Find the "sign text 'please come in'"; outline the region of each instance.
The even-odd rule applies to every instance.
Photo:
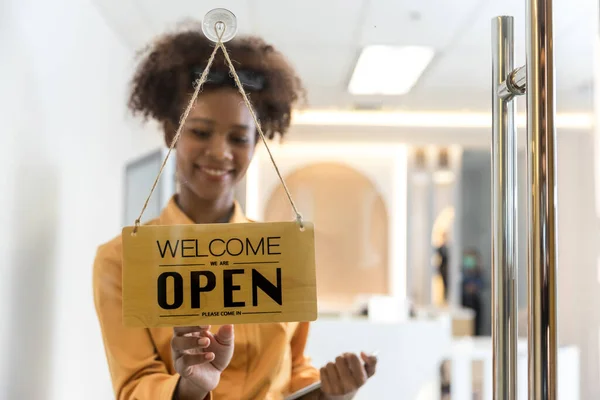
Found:
[[[272,223],[251,223],[157,226],[141,226],[133,236],[133,227],[123,228],[123,305],[124,325],[134,327],[187,326],[211,324],[312,321],[317,317],[315,258],[314,249],[314,230],[312,224],[305,223],[303,231],[296,222],[276,222]]]

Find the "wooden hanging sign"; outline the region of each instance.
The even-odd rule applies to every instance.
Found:
[[[317,317],[316,280],[313,225],[305,222],[303,231],[296,222],[277,222],[273,223],[196,224],[165,226],[139,226],[133,235],[134,226],[123,228],[123,307],[124,325],[132,327],[160,327],[276,322],[314,321]]]

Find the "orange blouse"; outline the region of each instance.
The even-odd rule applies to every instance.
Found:
[[[93,283],[95,305],[100,324],[109,368],[116,398],[120,400],[171,400],[179,378],[173,367],[170,345],[173,328],[127,328],[122,323],[122,263],[121,258],[122,242],[120,235],[99,247],[94,264]],[[214,400],[238,400],[255,399],[280,400],[285,395],[319,380],[319,371],[310,364],[310,359],[303,354],[309,330],[309,322],[294,323],[242,324],[235,326],[235,347],[233,357],[228,367],[223,371],[219,385],[208,397]],[[172,198],[159,217],[147,224],[166,225],[193,224]],[[249,222],[237,202],[230,223]],[[212,326],[211,331],[215,334],[219,326]]]

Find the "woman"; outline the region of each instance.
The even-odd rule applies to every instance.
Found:
[[[155,399],[277,399],[319,380],[323,382],[321,390],[305,397],[312,399],[350,399],[375,371],[376,357],[344,353],[319,371],[312,366],[304,353],[309,327],[308,323],[245,324],[216,327],[197,326],[180,328],[138,329],[125,328],[122,323],[121,262],[121,238],[117,237],[99,248],[94,267],[94,297],[115,393],[118,399],[136,400]],[[187,119],[176,148],[178,190],[160,216],[148,224],[234,223],[248,221],[234,198],[234,186],[244,176],[253,156],[258,137],[252,117],[228,72],[223,55],[218,52],[207,81]],[[133,79],[129,105],[131,112],[155,119],[162,125],[166,144],[170,145],[193,90],[193,83],[199,78],[214,47],[199,30],[187,30],[163,36],[148,49]],[[250,97],[266,136],[284,135],[288,131],[292,107],[302,94],[301,82],[283,56],[271,46],[257,38],[239,38],[226,44],[243,84]]]

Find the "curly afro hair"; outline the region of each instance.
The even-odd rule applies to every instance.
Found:
[[[131,82],[131,90],[128,103],[129,108],[134,115],[141,114],[145,119],[152,118],[162,123],[165,130],[165,138],[173,137],[173,126],[177,127],[182,113],[194,91],[194,72],[203,70],[216,44],[209,41],[199,28],[194,27],[163,35],[141,52],[142,59]],[[225,45],[237,71],[241,68],[261,73],[267,82],[263,90],[247,93],[258,117],[266,137],[273,139],[277,133],[283,137],[289,128],[292,110],[296,102],[305,99],[305,93],[300,79],[293,68],[280,52],[260,38],[252,36],[237,37]],[[221,50],[218,50],[210,71],[230,72]],[[204,92],[231,85],[226,83],[219,85],[207,83],[201,88]]]

